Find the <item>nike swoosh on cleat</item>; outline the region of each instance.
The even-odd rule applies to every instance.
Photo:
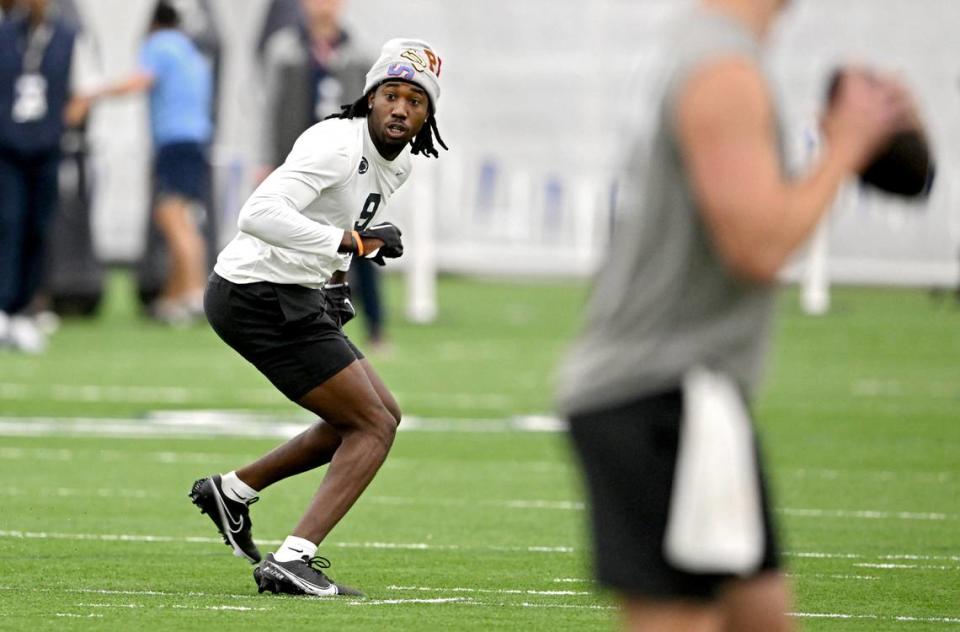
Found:
[[[224,500],[214,484],[214,494],[219,506],[227,520],[227,526],[231,533],[239,533],[243,527],[243,521],[242,517],[236,518],[231,514]]]
[[[336,584],[332,583],[326,588],[318,586],[307,581],[294,574],[288,572],[280,566],[274,564],[267,568],[274,574],[278,572],[291,581],[307,593],[317,596],[334,596],[339,594]]]

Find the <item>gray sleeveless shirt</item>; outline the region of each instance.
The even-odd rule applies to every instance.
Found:
[[[585,314],[584,329],[568,354],[559,374],[558,405],[564,414],[584,413],[607,408],[678,386],[687,370],[698,365],[727,373],[750,395],[758,381],[770,328],[774,289],[736,279],[714,249],[697,204],[680,154],[675,117],[678,95],[689,76],[706,61],[718,56],[740,56],[762,64],[758,40],[747,29],[725,16],[698,8],[671,41],[669,66],[655,92],[635,93],[627,105],[647,98],[659,104],[652,129],[644,130],[637,126],[624,136],[627,146],[618,186],[619,191],[613,235],[606,263],[601,266]]]

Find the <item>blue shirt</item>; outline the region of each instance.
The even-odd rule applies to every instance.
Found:
[[[155,147],[182,142],[208,143],[212,134],[211,108],[212,88],[212,71],[209,64],[188,37],[175,29],[164,29],[152,33],[145,43],[140,56],[140,66],[154,77],[154,82],[150,92],[150,113],[153,138]]]

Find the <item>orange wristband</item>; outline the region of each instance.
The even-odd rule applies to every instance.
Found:
[[[363,256],[364,253],[363,244],[358,232],[354,230],[351,234],[356,243],[356,254],[359,256]]]

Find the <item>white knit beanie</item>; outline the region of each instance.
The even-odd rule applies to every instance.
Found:
[[[404,38],[397,38],[386,41],[379,57],[366,76],[364,94],[367,94],[381,83],[388,80],[402,80],[411,82],[422,88],[428,94],[434,112],[436,112],[440,94],[439,77],[441,70],[442,60],[431,48],[429,44],[421,40]]]

